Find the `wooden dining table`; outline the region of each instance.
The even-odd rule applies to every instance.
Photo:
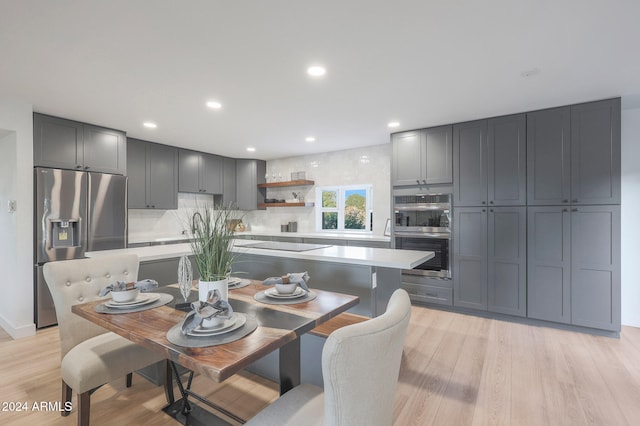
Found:
[[[250,280],[249,286],[229,290],[229,302],[235,311],[256,318],[258,326],[253,332],[238,340],[220,345],[197,348],[184,347],[173,344],[167,339],[168,330],[184,320],[186,312],[175,308],[176,303],[185,302],[175,286],[160,287],[153,292],[171,293],[175,299],[167,305],[137,312],[117,314],[98,313],[95,308],[105,300],[94,301],[72,306],[72,312],[102,327],[153,351],[163,354],[167,360],[165,372],[165,392],[169,406],[164,410],[175,417],[178,410],[185,416],[191,415],[191,406],[186,399],[190,395],[238,421],[242,420],[190,391],[182,382],[176,364],[192,371],[188,384],[195,373],[217,382],[221,382],[268,354],[279,349],[280,394],[284,393],[300,383],[300,336],[359,303],[359,297],[351,295],[313,289],[316,299],[294,304],[268,304],[257,301],[254,297],[259,292],[268,288],[260,281]],[[174,399],[172,375],[176,380],[183,399],[177,401]],[[198,290],[193,290],[188,300],[197,300]]]

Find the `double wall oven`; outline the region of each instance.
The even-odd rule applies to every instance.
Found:
[[[427,251],[434,252],[434,257],[410,270],[403,270],[403,284],[408,291],[413,300],[435,302],[442,300],[446,305],[450,301],[451,277],[452,212],[451,207],[452,193],[411,193],[397,191],[393,196],[393,206],[394,220],[392,237],[395,249],[401,249]]]

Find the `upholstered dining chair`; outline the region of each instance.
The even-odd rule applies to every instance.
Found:
[[[290,390],[247,422],[251,426],[313,425],[350,426],[388,426],[392,424],[396,390],[405,336],[411,313],[411,306],[407,291],[400,289],[393,293],[388,303],[386,312],[380,316],[360,323],[343,327],[330,334],[325,343],[322,354],[322,370],[324,389],[310,384],[303,384]]]
[[[51,262],[46,264],[43,269],[45,279],[52,295],[58,320],[61,348],[62,403],[64,408],[71,400],[73,389],[77,394],[78,425],[88,425],[90,416],[90,395],[102,385],[126,376],[127,387],[131,386],[132,372],[161,360],[163,357],[88,321],[71,312],[72,305],[99,299],[100,290],[117,280],[129,282],[136,282],[139,264],[137,255],[128,255],[110,255],[93,258]],[[62,411],[63,416],[69,415],[70,411]]]

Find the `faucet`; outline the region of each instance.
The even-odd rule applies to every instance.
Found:
[[[203,219],[200,213],[201,212],[195,212],[192,217],[191,229],[192,235],[195,234],[196,227],[195,225],[195,221],[197,215],[202,223],[203,221]]]

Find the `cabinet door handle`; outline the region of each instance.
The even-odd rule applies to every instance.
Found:
[[[490,204],[493,204],[495,202],[493,201],[489,201]]]
[[[84,169],[85,170],[89,170],[90,167],[89,166],[85,166]]]
[[[578,208],[574,208],[573,207],[572,212],[578,212]]]
[[[426,180],[423,180],[423,182],[426,186],[427,183]]]
[[[495,211],[492,209],[488,210],[492,213]]]
[[[568,203],[568,199],[564,199],[563,201],[562,199],[562,203]]]
[[[153,208],[155,208],[155,205],[150,206]]]
[[[486,209],[482,209],[482,212],[486,212]]]
[[[80,165],[76,165],[76,169],[80,169],[83,167]]]
[[[578,199],[573,199],[572,201],[573,203],[577,203],[578,201]]]
[[[568,209],[567,208],[563,208],[562,211],[564,212],[568,212]]]
[[[486,201],[482,201],[483,206],[485,203],[486,205]]]
[[[420,182],[419,179],[418,181],[417,179],[416,182],[419,186]]]

